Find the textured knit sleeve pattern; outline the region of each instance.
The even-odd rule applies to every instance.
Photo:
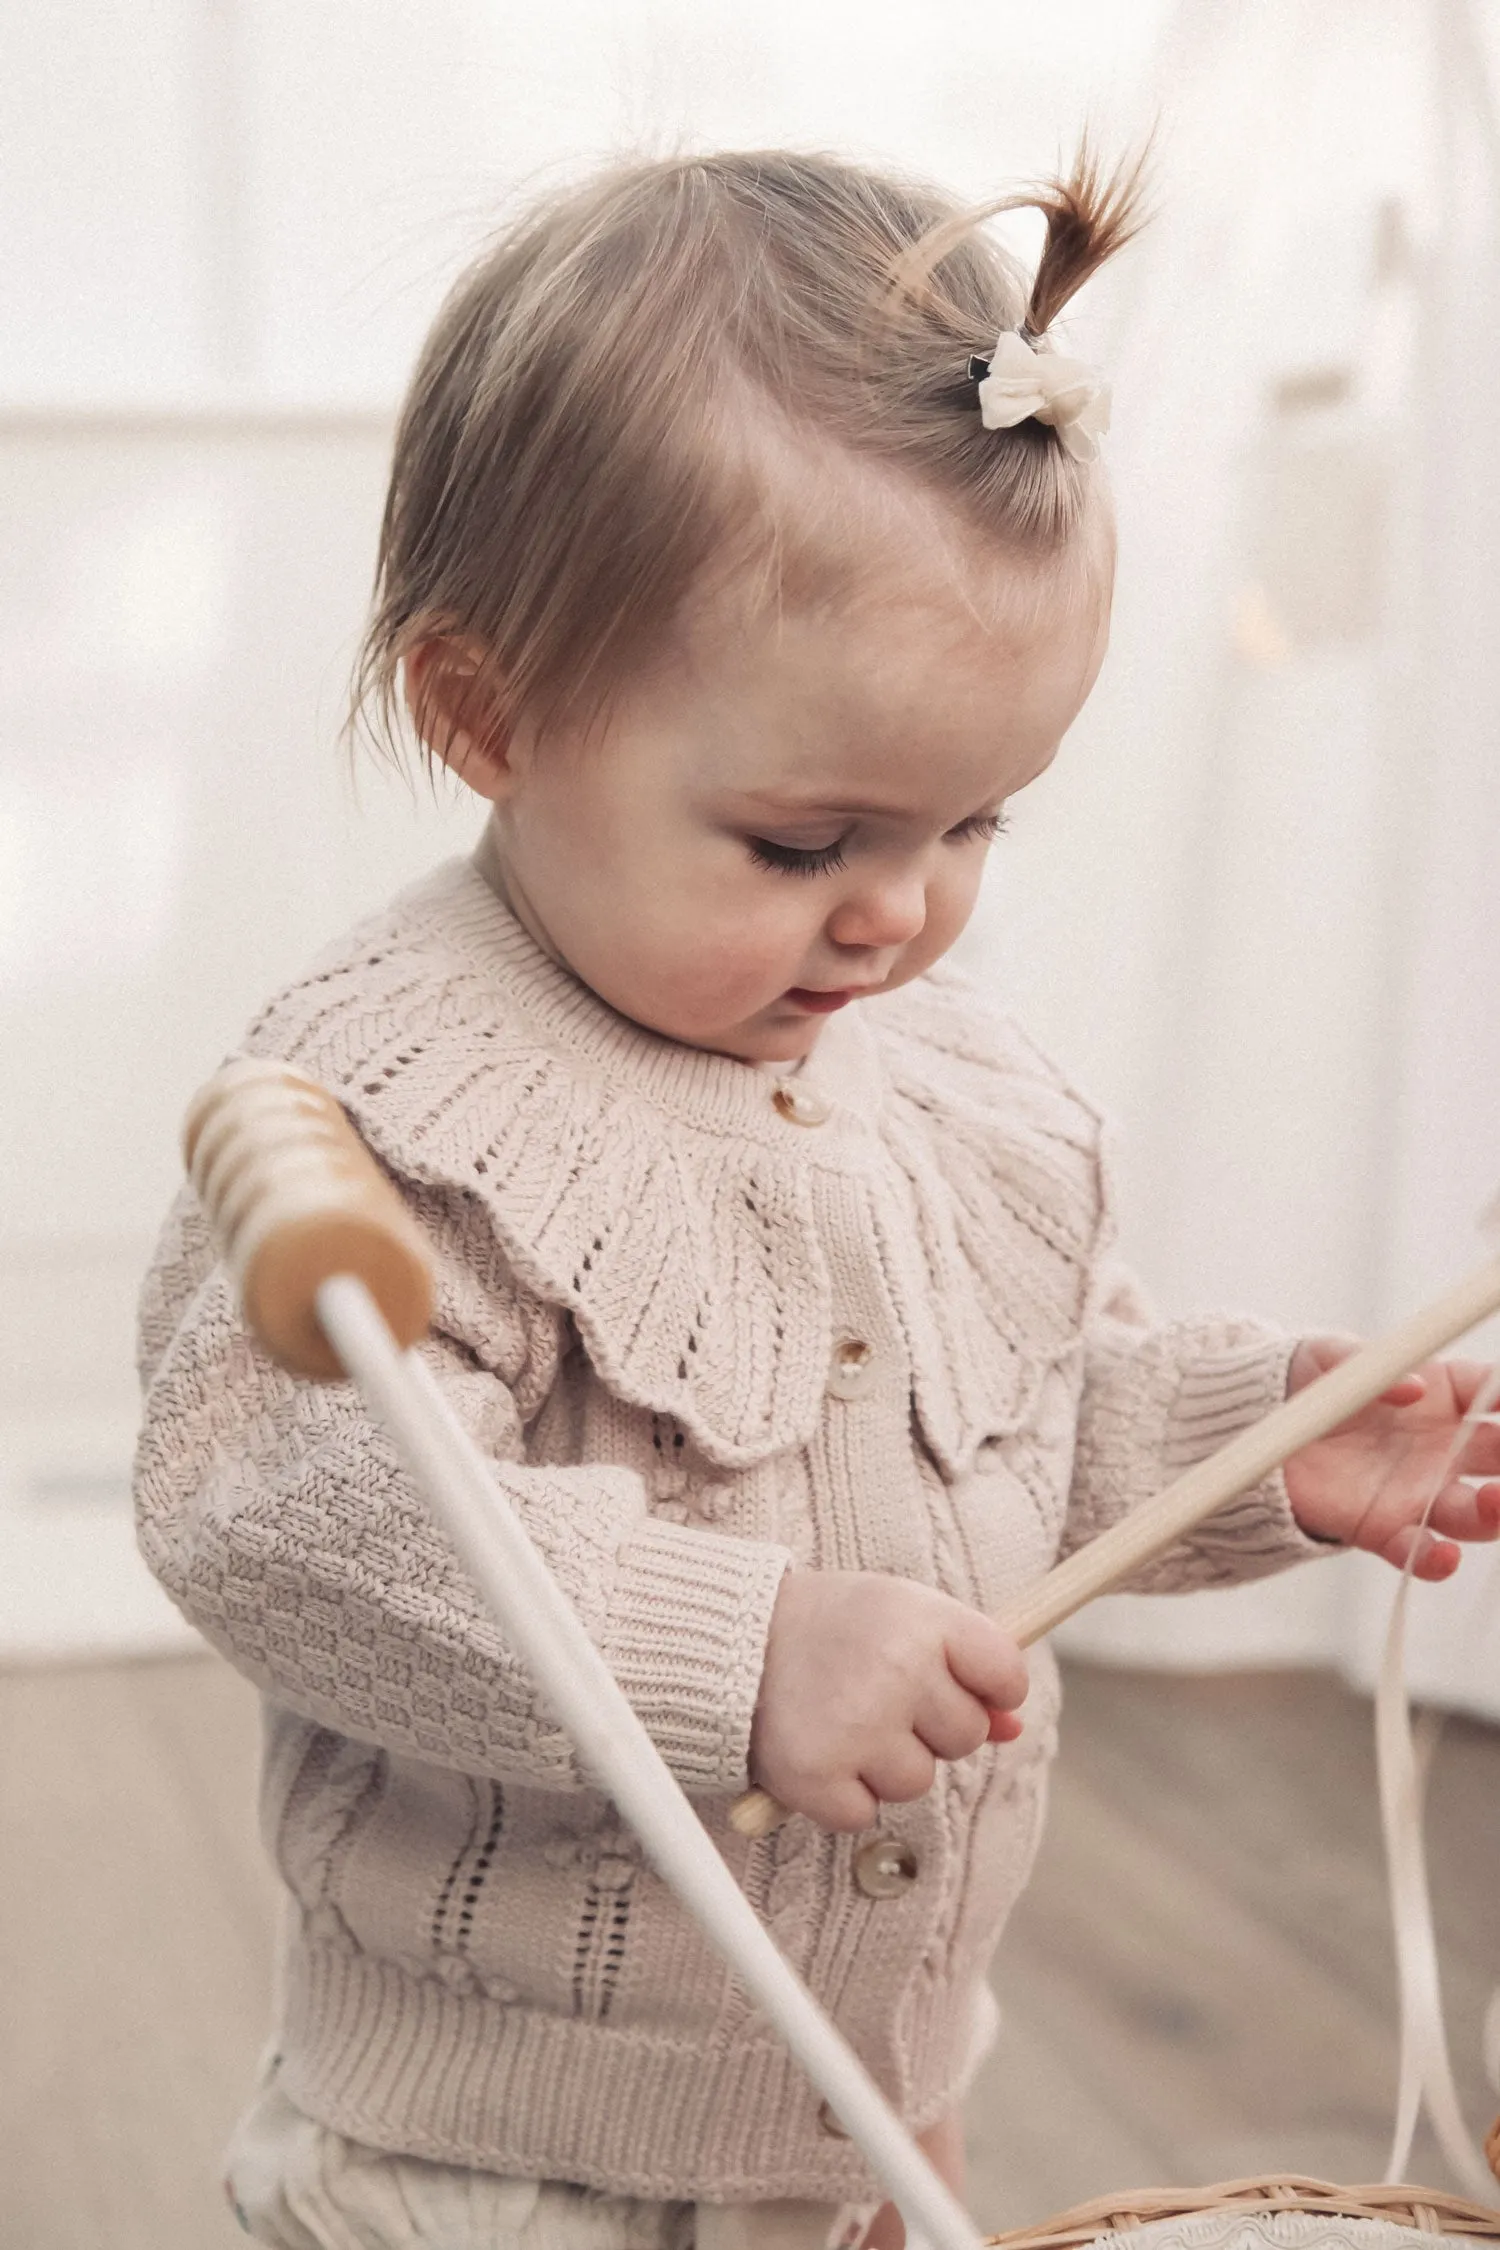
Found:
[[[1255,1319],[1226,1315],[1157,1323],[1138,1284],[1111,1258],[1097,1290],[1095,1311],[1085,1330],[1083,1382],[1072,1483],[1062,1553],[1084,1544],[1282,1403],[1294,1340]],[[1225,1505],[1130,1580],[1122,1591],[1165,1592],[1226,1585],[1267,1575],[1330,1550],[1301,1531],[1292,1512],[1283,1477],[1278,1470]]]
[[[247,1335],[188,1196],[171,1219],[142,1313],[142,1362],[150,1381],[135,1478],[141,1543],[147,1561],[188,1618],[245,1674],[283,1704],[348,1735],[486,1777],[566,1790],[585,1784],[569,1743],[480,1603],[465,1573],[351,1386],[298,1384],[271,1363]],[[429,1198],[422,1215],[441,1254],[440,1328],[422,1349],[431,1369],[680,1782],[695,1792],[741,1788],[769,1618],[789,1551],[652,1517],[640,1476],[619,1467],[528,1465],[521,1406],[544,1385],[556,1354],[544,1348],[556,1325],[514,1292],[509,1324],[496,1321],[496,1273],[485,1275],[485,1358],[455,1332],[476,1274],[453,1259],[465,1231]]]

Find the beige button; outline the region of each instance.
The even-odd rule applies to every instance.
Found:
[[[818,2112],[818,2122],[822,2131],[831,2137],[846,2140],[850,2138],[848,2131],[840,2122],[827,2101],[820,2104]]]
[[[784,1119],[806,1126],[815,1126],[827,1121],[831,1111],[830,1103],[810,1087],[796,1081],[783,1081],[776,1085],[771,1096],[773,1105]]]
[[[882,1835],[860,1846],[854,1855],[853,1870],[857,1886],[869,1897],[883,1899],[899,1896],[916,1882],[919,1870],[918,1857],[909,1845],[897,1838]]]
[[[868,1391],[875,1371],[875,1355],[872,1347],[862,1339],[846,1335],[838,1339],[832,1349],[827,1387],[831,1394],[845,1400],[856,1400]]]

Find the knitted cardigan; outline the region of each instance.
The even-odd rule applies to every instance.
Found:
[[[1035,1851],[1058,1697],[1051,1656],[1036,1649],[1023,1738],[944,1765],[925,1799],[881,1811],[893,1853],[797,1818],[754,1844],[732,1832],[771,1610],[787,1565],[894,1572],[989,1611],[1282,1397],[1290,1344],[1258,1323],[1229,1316],[1154,1326],[1114,1261],[1096,1114],[949,967],[830,1020],[797,1077],[675,1044],[620,1017],[538,947],[467,862],[452,862],[339,943],[254,1021],[243,1051],[285,1058],[332,1088],[427,1230],[438,1264],[438,1311],[427,1359],[775,1939],[915,2129],[959,2102],[993,2031],[985,1970]],[[143,1553],[181,1610],[265,1695],[262,1832],[287,1890],[278,2065],[288,2094],[313,2117],[377,2148],[647,2196],[721,2201],[869,2195],[867,2167],[584,1772],[350,1387],[294,1382],[247,1335],[190,1190],[170,1216],[142,1297],[141,1366],[148,1393],[135,1482]],[[1311,1554],[1277,1477],[1229,1506],[1140,1577],[1148,1589],[1226,1584]]]

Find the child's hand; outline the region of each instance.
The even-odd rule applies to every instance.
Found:
[[[1447,1578],[1459,1565],[1461,1540],[1493,1540],[1500,1531],[1500,1482],[1473,1487],[1458,1482],[1462,1476],[1490,1477],[1500,1472],[1500,1430],[1484,1423],[1475,1428],[1449,1474],[1424,1531],[1416,1529],[1432,1485],[1466,1412],[1493,1371],[1487,1364],[1465,1361],[1430,1361],[1323,1438],[1302,1448],[1285,1462],[1284,1477],[1295,1517],[1306,1532],[1376,1553],[1400,1569],[1416,1542],[1415,1577],[1432,1580]],[[1343,1337],[1304,1338],[1293,1356],[1288,1375],[1288,1396],[1351,1355],[1358,1345]]]
[[[874,1825],[880,1804],[921,1798],[932,1786],[937,1760],[968,1756],[988,1739],[1013,1740],[1022,1726],[1010,1713],[1027,1695],[1026,1663],[1014,1638],[979,1612],[946,1595],[898,1577],[875,1573],[803,1570],[786,1573],[774,1608],[750,1746],[750,1778],[788,1807],[833,1830],[854,1831]]]

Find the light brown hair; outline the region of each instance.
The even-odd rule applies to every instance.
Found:
[[[1038,340],[1078,288],[1138,227],[1140,161],[1103,177],[1085,144],[1068,175],[967,210],[936,189],[825,156],[759,151],[621,165],[544,202],[497,241],[452,288],[426,343],[401,412],[380,541],[373,610],[357,667],[352,714],[392,740],[402,660],[435,636],[465,641],[484,653],[472,690],[546,721],[599,708],[664,645],[689,593],[709,567],[761,536],[774,542],[778,570],[797,550],[795,482],[767,466],[778,457],[878,463],[945,503],[999,552],[1045,557],[1063,550],[1084,521],[1094,472],[1070,458],[1050,428],[1032,420],[1000,433],[983,429],[968,361],[1009,327]],[[1045,217],[1046,243],[1029,289],[1014,259],[980,227],[985,217],[1032,205]]]

